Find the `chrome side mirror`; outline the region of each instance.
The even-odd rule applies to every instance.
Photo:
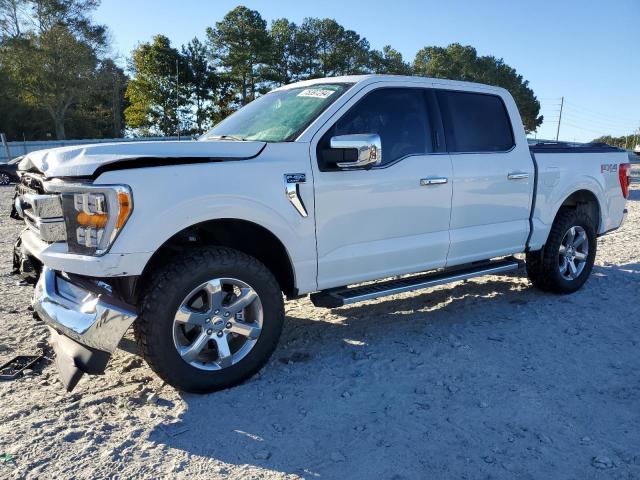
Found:
[[[357,150],[357,157],[356,161],[350,162],[339,162],[335,164],[340,168],[356,168],[376,166],[380,164],[382,160],[381,140],[379,134],[351,134],[331,137],[330,146],[333,149],[353,149]]]

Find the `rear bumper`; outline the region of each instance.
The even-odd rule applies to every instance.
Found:
[[[33,303],[34,309],[40,317],[51,329],[51,343],[56,353],[57,362],[63,383],[69,391],[73,389],[83,373],[97,374],[103,373],[111,354],[115,350],[126,331],[137,317],[136,313],[122,305],[117,305],[115,299],[105,298],[103,294],[90,291],[72,283],[50,268],[44,267],[34,292]]]

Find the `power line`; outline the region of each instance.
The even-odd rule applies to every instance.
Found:
[[[588,108],[570,101],[567,101],[568,105],[572,108],[578,109],[590,114],[616,120],[634,121],[629,118],[620,117],[619,115],[613,115],[594,110],[595,109]]]
[[[575,110],[568,109],[566,113],[573,116],[581,121],[596,123],[600,125],[605,125],[620,128],[629,128],[629,125],[634,124],[636,122],[631,122],[616,120],[617,121],[602,118],[586,116],[582,113]]]
[[[563,109],[562,115],[576,123],[580,124],[585,123],[589,125],[611,130],[619,130],[624,129],[633,131],[636,127],[632,127],[633,123],[620,121],[614,121],[597,118],[587,117],[578,112],[568,109],[566,104]],[[541,108],[540,112],[544,117],[545,121],[550,121],[557,122],[560,111],[559,110],[548,110],[544,108]]]
[[[609,134],[610,130],[605,128],[601,128],[590,126],[578,125],[572,122],[565,122],[567,126],[568,125],[581,130],[589,131],[602,134]]]
[[[556,128],[556,140],[559,139],[561,127],[565,125],[583,132],[588,132],[601,136],[606,135],[610,135],[612,131],[629,130],[633,136],[636,131],[638,121],[614,115],[608,114],[567,101],[564,96],[559,98],[547,97],[537,98],[540,103],[540,113],[544,118],[542,126],[546,124],[550,126],[555,124]]]
[[[569,111],[564,113],[567,119],[577,123],[582,123],[593,126],[608,129],[619,130],[624,129],[633,131],[634,129],[628,124],[618,124],[595,120],[578,116],[577,116],[572,112]]]
[[[589,127],[579,126],[574,124],[570,122],[565,121],[565,125],[575,128],[580,130],[587,131],[603,135],[606,131],[607,130],[588,128]]]
[[[541,110],[543,109],[558,108],[559,110],[560,105],[559,103],[557,104],[541,104]]]
[[[617,115],[611,115],[607,114],[588,108],[578,105],[572,102],[567,102],[569,108],[572,108],[584,111],[587,114],[598,116],[610,119],[610,120],[619,121],[637,122],[637,119],[633,120],[628,118],[624,118]]]

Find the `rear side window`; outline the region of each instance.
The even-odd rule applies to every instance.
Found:
[[[506,108],[501,98],[495,95],[466,92],[439,90],[438,95],[444,124],[448,150],[452,152],[497,152],[510,150],[514,145],[514,137]]]
[[[380,135],[382,148],[382,164],[388,164],[410,155],[423,154],[433,152],[432,134],[424,89],[418,88],[382,88],[373,91],[364,97],[335,123],[323,137],[318,146],[321,160],[321,167],[330,169],[329,158],[329,150],[330,138],[337,135],[375,133]]]

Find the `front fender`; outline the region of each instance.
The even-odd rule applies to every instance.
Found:
[[[293,265],[297,286],[300,291],[310,291],[315,289],[317,264],[316,259],[313,194],[312,183],[299,184],[300,194],[307,208],[309,215],[303,218],[288,201],[284,188],[284,173],[307,173],[307,178],[312,178],[304,164],[290,165],[291,161],[268,158],[262,159],[263,154],[259,158],[248,161],[147,168],[108,172],[100,176],[95,183],[125,183],[131,187],[133,194],[133,212],[109,253],[126,254],[138,252],[154,252],[175,234],[193,225],[207,221],[221,219],[235,219],[248,221],[264,227],[277,237],[285,247]],[[292,158],[287,155],[279,158]]]
[[[297,234],[283,216],[276,209],[257,201],[245,197],[222,194],[218,195],[212,194],[181,200],[172,205],[166,205],[157,211],[146,212],[137,210],[137,215],[131,219],[131,224],[135,225],[135,229],[125,229],[112,248],[112,253],[126,253],[140,249],[147,251],[155,251],[177,233],[191,226],[208,221],[222,219],[233,219],[249,221],[262,226],[273,233],[284,245],[290,245]],[[152,233],[151,235],[141,235],[142,231]]]

